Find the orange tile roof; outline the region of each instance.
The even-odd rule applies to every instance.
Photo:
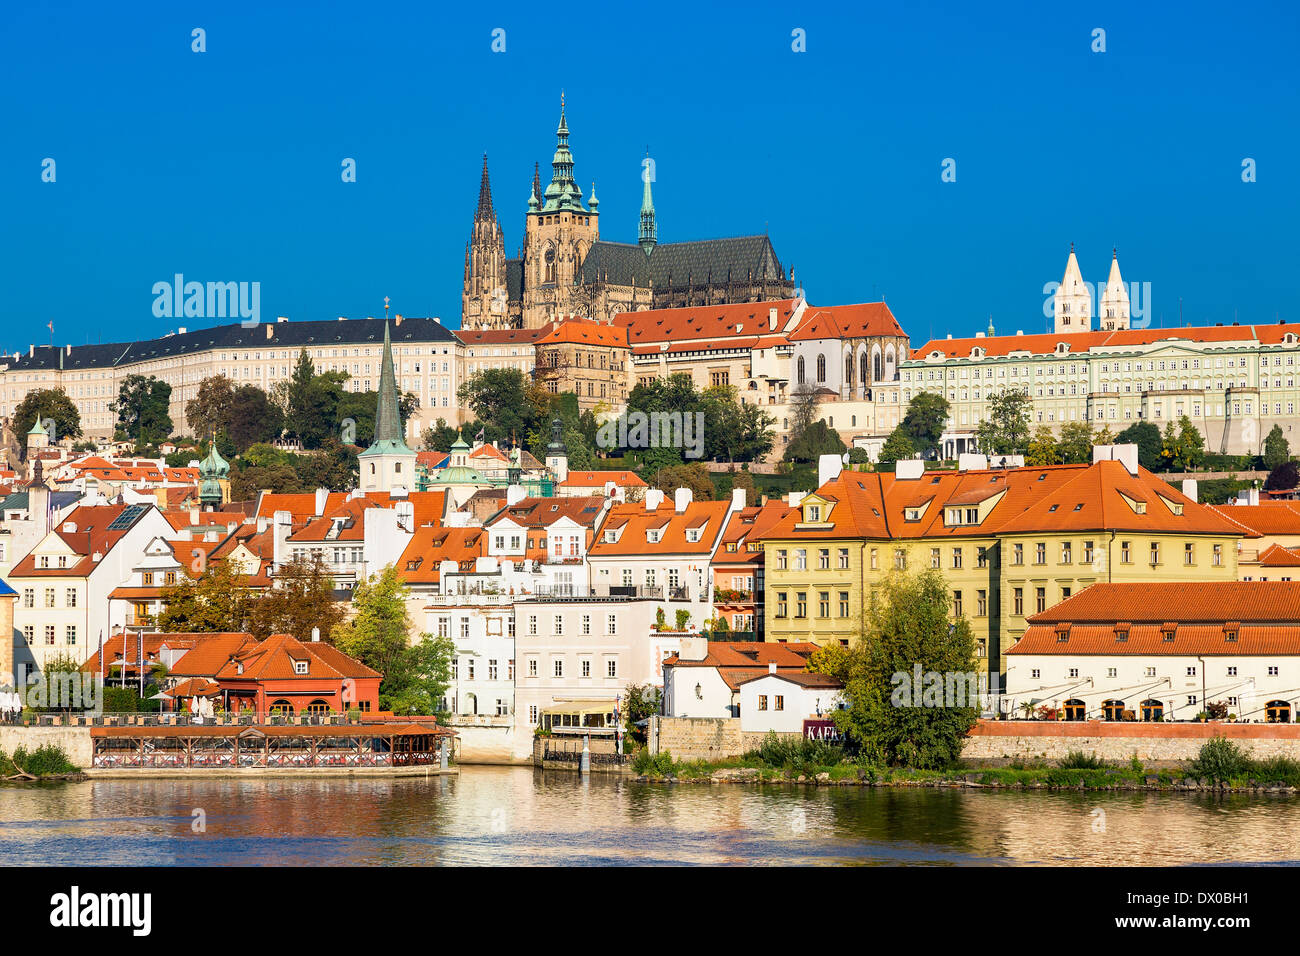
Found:
[[[879,336],[906,337],[906,334],[884,301],[828,307],[807,307],[798,327],[789,337],[791,341],[855,338]]]
[[[262,681],[269,680],[318,680],[322,678],[373,678],[381,675],[340,651],[329,643],[316,641],[302,642],[287,634],[275,634],[260,642],[245,645],[236,653],[234,661],[227,661],[215,675],[218,680]],[[294,661],[309,661],[308,674],[295,673]]]
[[[254,641],[252,634],[240,632],[223,632],[197,636],[203,638],[194,643],[169,671],[170,677],[214,677],[242,647]]]
[[[150,506],[140,513],[130,527],[109,530],[110,525],[131,505],[93,505],[76,507],[53,531],[80,559],[65,568],[38,568],[35,555],[29,554],[16,564],[10,572],[11,577],[43,576],[56,577],[84,577],[89,575],[98,564],[92,558],[97,553],[106,556],[112,549],[148,512]],[[75,533],[62,530],[70,524],[76,528]]]
[[[612,321],[627,330],[629,343],[634,346],[647,343],[717,340],[725,347],[735,345],[737,337],[769,336],[774,331],[769,328],[769,313],[774,307],[777,311],[776,331],[781,342],[785,341],[784,329],[792,317],[799,299],[786,299],[761,302],[720,304],[619,313]],[[686,348],[700,349],[698,344]]]
[[[1300,549],[1289,549],[1275,543],[1259,555],[1258,562],[1262,567],[1300,567]]]
[[[611,507],[604,528],[623,529],[616,542],[606,541],[604,534],[598,535],[588,552],[593,558],[616,557],[622,555],[668,554],[711,554],[724,529],[723,521],[729,506],[728,501],[692,501],[682,513],[676,513],[672,497],[667,497],[656,511],[647,511],[643,503],[616,504]],[[697,541],[689,541],[686,536],[687,529],[699,528],[702,518],[708,520],[708,525]],[[661,535],[657,542],[647,541],[647,530],[658,529]]]
[[[541,327],[536,343],[538,346],[560,344],[573,344],[622,348],[628,348],[628,336],[626,328],[616,325],[609,325],[582,318],[572,317],[553,321]]]
[[[288,511],[296,518],[312,517],[316,515],[316,502],[314,493],[270,493],[262,496],[256,512],[256,517],[272,517],[276,511]],[[345,492],[330,492],[327,497],[325,509],[326,513],[343,503],[347,496]]]
[[[747,546],[749,542],[758,540],[785,517],[791,509],[785,502],[779,499],[771,499],[761,506],[748,506],[733,513],[724,532],[722,540],[711,562],[714,566],[741,564],[762,566],[764,558],[763,550],[751,551]],[[737,551],[726,551],[727,544],[737,544]]]
[[[1280,501],[1251,505],[1212,505],[1208,507],[1244,531],[1260,536],[1266,535],[1291,534],[1300,535],[1300,506],[1293,502]]]
[[[558,487],[578,487],[603,488],[606,482],[613,482],[616,486],[626,488],[644,488],[649,486],[635,472],[628,470],[609,470],[605,471],[570,471],[566,477],[565,481],[559,483]]]
[[[911,351],[911,359],[923,360],[935,350],[947,357],[968,357],[973,347],[982,348],[988,356],[1005,356],[1013,352],[1026,351],[1041,355],[1054,353],[1058,342],[1068,342],[1070,354],[1084,353],[1095,349],[1126,348],[1171,341],[1212,342],[1257,342],[1263,344],[1279,344],[1287,333],[1300,335],[1300,323],[1282,323],[1271,325],[1228,325],[1135,329],[1074,333],[1049,333],[931,340]]]
[[[407,584],[437,583],[440,579],[440,563],[445,560],[456,561],[461,570],[471,570],[477,558],[486,554],[487,536],[482,528],[426,527],[418,527],[396,564],[396,570]]]
[[[485,528],[490,529],[502,520],[507,519],[522,527],[532,529],[545,529],[563,517],[591,529],[606,502],[602,496],[576,496],[571,497],[527,497],[505,508],[485,522]]]
[[[495,345],[514,344],[533,344],[543,331],[544,327],[533,329],[468,330],[461,329],[455,330],[453,334],[466,345],[489,344]]]

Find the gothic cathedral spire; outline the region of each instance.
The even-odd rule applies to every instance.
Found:
[[[470,238],[466,251],[462,299],[462,327],[466,329],[501,328],[506,326],[508,293],[506,260],[503,231],[493,206],[487,158],[485,153],[482,168],[478,201]]]
[[[652,253],[657,241],[657,228],[651,188],[654,167],[647,148],[646,160],[643,164],[642,178],[643,182],[643,199],[640,212],[639,236],[638,241],[640,246],[648,257]]]

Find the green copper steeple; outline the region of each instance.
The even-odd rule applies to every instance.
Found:
[[[557,145],[553,160],[553,177],[551,183],[546,187],[542,211],[548,212],[565,210],[579,212],[585,211],[582,205],[582,194],[573,177],[573,158],[568,145],[568,130],[564,107],[564,98],[562,93],[561,103],[562,107],[560,122],[557,131]]]
[[[215,435],[211,442],[209,453],[200,463],[199,472],[201,480],[199,495],[201,504],[215,507],[223,503],[224,494],[221,482],[229,476],[229,465],[218,452]]]
[[[371,446],[362,455],[367,456],[389,453],[412,454],[404,441],[388,324],[385,319],[383,346],[376,413],[374,423],[374,434]]]
[[[643,192],[643,200],[640,212],[639,244],[648,257],[652,252],[657,242],[657,229],[651,189],[653,162],[650,158],[648,149],[643,168],[642,176],[644,185]]]

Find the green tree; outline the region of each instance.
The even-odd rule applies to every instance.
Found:
[[[657,472],[652,480],[648,480],[651,486],[664,491],[670,496],[678,488],[691,488],[693,500],[709,500],[713,498],[714,486],[710,473],[703,463],[696,462],[691,464],[676,465],[664,468]]]
[[[1031,433],[1029,429],[1030,397],[1021,390],[1004,390],[989,398],[989,415],[975,427],[975,437],[981,451],[989,455],[1008,455],[1026,451]]]
[[[438,418],[434,425],[426,427],[421,436],[421,440],[424,450],[433,451],[448,452],[461,433],[458,429],[447,424],[446,419]],[[466,426],[470,431],[471,435],[477,434],[479,427],[478,422],[470,421]]]
[[[82,434],[79,412],[76,406],[61,388],[30,390],[15,409],[13,415],[13,429],[25,455],[26,451],[25,444],[27,434],[38,420],[53,420],[56,433],[50,436],[51,444],[65,437],[76,438]]]
[[[521,370],[507,368],[480,370],[460,385],[457,394],[461,405],[470,409],[481,424],[486,442],[499,443],[512,439],[523,440],[538,422],[546,418],[551,404],[549,393],[528,380]],[[574,406],[576,423],[576,401]],[[549,430],[549,419],[545,425]]]
[[[191,433],[200,439],[206,439],[219,431],[229,429],[233,419],[232,407],[235,391],[235,383],[225,375],[206,376],[200,381],[194,398],[190,399],[185,406],[186,422]]]
[[[278,438],[283,426],[283,415],[264,390],[253,384],[245,384],[232,392],[229,410],[229,420],[224,429],[235,452],[239,453],[255,444],[271,442]],[[217,448],[223,450],[220,441]]]
[[[915,457],[915,450],[910,437],[900,424],[887,438],[879,454],[878,459],[881,464],[894,463],[903,460],[908,460]]]
[[[1058,464],[1063,460],[1055,437],[1050,427],[1044,424],[1038,427],[1028,445],[1025,457],[1025,465],[1042,466]]]
[[[1132,424],[1117,434],[1112,444],[1135,444],[1138,449],[1139,464],[1150,471],[1159,470],[1162,459],[1163,442],[1159,428],[1151,422],[1142,421]]]
[[[1069,422],[1062,425],[1057,445],[1060,461],[1072,464],[1087,463],[1091,462],[1092,448],[1096,440],[1091,423],[1083,421],[1081,422]]]
[[[155,377],[133,374],[127,376],[120,385],[117,400],[109,405],[117,415],[116,435],[121,439],[132,440],[139,446],[156,445],[170,436],[173,426],[169,413],[171,390],[171,385]]]
[[[177,550],[177,558],[187,564],[189,575],[179,575],[176,584],[163,588],[160,595],[163,609],[154,622],[162,632],[187,632],[204,633],[245,631],[254,593],[240,584],[239,576],[227,562],[207,563],[207,552],[196,548],[193,554],[186,554],[190,549],[181,544]]]
[[[308,560],[293,561],[280,567],[276,576],[276,586],[267,590],[251,605],[247,629],[260,640],[275,634],[288,634],[301,641],[310,640],[313,628],[318,628],[321,635],[329,635],[346,615],[343,605],[335,601],[333,580],[328,568],[318,557]]]
[[[659,687],[648,684],[629,684],[626,689],[626,694],[622,713],[625,723],[625,730],[632,740],[642,745],[646,744],[646,733],[637,724],[651,716],[660,714],[662,710],[662,692]]]
[[[1285,491],[1293,489],[1300,483],[1300,469],[1294,461],[1287,460],[1271,471],[1265,480],[1264,489],[1268,491]]]
[[[925,391],[917,394],[911,400],[900,427],[909,438],[914,449],[927,458],[938,446],[941,436],[947,424],[950,414],[950,403],[939,393]]]
[[[1176,465],[1179,469],[1185,471],[1192,471],[1199,467],[1204,459],[1204,439],[1202,434],[1188,416],[1184,415],[1178,421]]]
[[[786,449],[783,459],[788,461],[817,464],[822,454],[843,455],[847,449],[837,431],[829,427],[823,419],[810,424],[800,432],[798,437],[793,439]]]
[[[869,612],[865,637],[852,647],[814,656],[809,667],[843,680],[849,709],[834,712],[837,725],[864,755],[886,765],[937,770],[954,765],[960,756],[967,734],[979,715],[968,695],[945,695],[948,689],[971,692],[975,647],[970,624],[964,617],[949,622],[950,594],[941,572],[929,570],[913,576],[895,572],[887,578]],[[922,687],[911,686],[918,671],[924,676]]]
[[[380,707],[397,713],[433,714],[438,711],[450,683],[450,665],[455,646],[450,639],[425,633],[414,644],[409,640],[410,624],[406,609],[409,590],[394,567],[390,565],[357,586],[353,597],[354,615],[350,620],[337,624],[332,631],[332,640],[339,649],[383,675],[380,687]]]
[[[1265,467],[1271,471],[1290,459],[1289,444],[1285,438],[1279,425],[1275,424],[1267,435],[1264,443],[1263,460]]]

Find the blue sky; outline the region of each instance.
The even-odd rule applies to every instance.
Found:
[[[262,320],[381,316],[385,294],[398,312],[458,322],[463,259],[485,150],[510,255],[518,248],[534,160],[548,178],[561,88],[566,90],[576,177],[586,194],[596,180],[604,239],[635,241],[643,150],[652,150],[661,242],[768,232],[815,305],[886,299],[917,346],[931,336],[971,334],[992,319],[1000,332],[1043,330],[1043,283],[1059,280],[1073,240],[1087,281],[1102,282],[1116,244],[1127,281],[1150,282],[1152,324],[1190,322],[1298,320],[1294,234],[1300,217],[1298,15],[1294,5],[1140,7],[1134,4],[890,5],[707,4],[133,3],[11,4],[0,32],[0,346],[10,351],[54,338],[57,344],[128,340],[211,322],[154,318],[152,285],[179,272],[196,281],[260,281]],[[357,183],[340,181],[344,157],[357,160]],[[206,30],[207,53],[191,52],[192,28]],[[943,159],[956,159],[956,183],[940,182]],[[506,29],[506,53],[491,52],[492,29]],[[1256,160],[1257,182],[1242,183],[1242,159]],[[793,29],[806,30],[806,53],[791,51]],[[45,157],[55,159],[56,182],[40,181]],[[1093,29],[1105,29],[1106,52],[1092,52]]]

